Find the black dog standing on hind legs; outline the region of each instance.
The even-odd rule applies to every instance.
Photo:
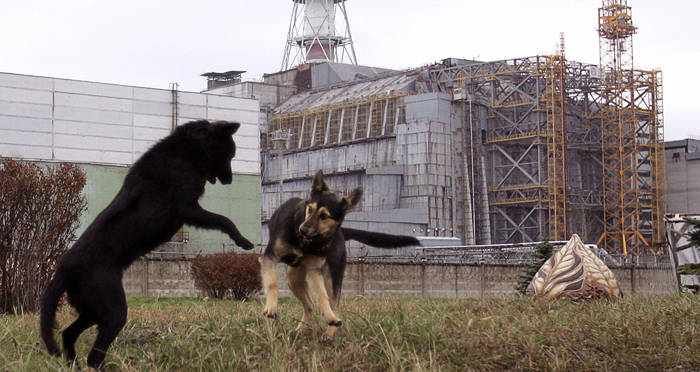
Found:
[[[222,184],[230,184],[232,180],[231,162],[236,148],[232,136],[241,124],[230,122],[210,122],[202,120],[182,125],[143,154],[126,175],[122,188],[106,209],[101,212],[73,246],[60,260],[53,278],[45,290],[42,301],[40,323],[41,335],[49,352],[54,355],[60,354],[53,333],[57,305],[63,293],[67,292],[68,301],[80,316],[62,332],[64,354],[70,361],[75,359],[75,341],[82,332],[96,323],[99,332],[87,360],[89,367],[101,368],[107,350],[125,324],[127,316],[127,306],[122,281],[123,272],[132,262],[171,238],[184,223],[206,229],[217,229],[227,234],[239,246],[247,250],[252,249],[254,245],[240,234],[234,223],[226,217],[204,210],[197,201],[204,194],[206,181],[215,183],[217,178]]]
[[[313,309],[309,289],[317,296],[321,313],[329,326],[322,338],[331,340],[342,322],[336,315],[341,295],[342,284],[346,263],[345,240],[355,240],[374,247],[389,248],[417,245],[421,245],[415,237],[372,232],[341,227],[346,214],[352,211],[361,199],[364,190],[360,187],[354,189],[347,197],[341,198],[331,192],[323,179],[322,171],[318,171],[314,177],[308,199],[292,198],[283,203],[273,214],[268,224],[269,230],[269,242],[260,260],[263,284],[266,300],[263,314],[271,318],[277,318],[278,281],[275,272],[275,264],[280,261],[288,265],[287,275],[290,289],[303,305],[304,311],[301,321],[295,330],[300,331],[307,325],[312,316]]]

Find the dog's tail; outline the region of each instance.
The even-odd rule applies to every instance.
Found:
[[[421,244],[415,237],[403,235],[395,235],[373,232],[342,227],[342,232],[346,240],[355,240],[370,246],[380,248],[394,248],[408,246],[420,246]]]
[[[49,283],[43,295],[41,304],[40,325],[40,330],[41,336],[50,354],[55,355],[60,355],[60,350],[54,338],[53,331],[55,327],[55,321],[56,311],[58,304],[65,289],[63,277],[57,272],[54,277]]]

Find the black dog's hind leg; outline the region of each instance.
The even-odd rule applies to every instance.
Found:
[[[65,357],[70,361],[74,360],[76,357],[75,347],[75,343],[80,334],[90,327],[96,323],[88,317],[84,315],[80,315],[73,323],[62,332],[63,345]]]
[[[184,222],[191,225],[202,228],[217,229],[229,235],[229,236],[237,245],[246,250],[254,249],[254,245],[249,240],[242,236],[233,222],[225,216],[210,212],[204,209],[197,203],[183,212]]]
[[[96,369],[101,368],[108,349],[125,324],[127,319],[127,307],[125,294],[121,282],[121,276],[114,276],[90,288],[95,291],[91,295],[91,299],[98,329],[98,334],[88,357],[87,361],[89,366]]]

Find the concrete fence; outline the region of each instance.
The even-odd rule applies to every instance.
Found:
[[[524,270],[524,266],[515,265],[401,263],[352,262],[347,265],[343,287],[343,296],[348,297],[359,296],[379,298],[416,297],[451,298],[507,297],[515,295],[514,288]],[[157,297],[161,296],[192,297],[202,296],[201,292],[195,288],[191,273],[190,256],[166,256],[150,255],[137,261],[126,271],[123,281],[127,296],[142,296]],[[651,295],[677,293],[677,286],[674,271],[667,265],[646,265],[611,268],[625,295]],[[286,266],[280,263],[277,267],[281,296],[292,296],[286,284]]]

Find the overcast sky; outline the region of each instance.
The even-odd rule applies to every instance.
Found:
[[[178,82],[181,90],[201,91],[207,82],[200,74],[211,71],[245,70],[244,79],[260,79],[263,73],[279,71],[293,3],[289,0],[201,0],[197,1],[159,0],[0,0],[0,71],[5,72],[162,88],[168,88],[170,82]],[[494,60],[554,53],[561,32],[565,33],[567,59],[598,64],[597,8],[601,6],[601,0],[499,0],[483,1],[461,0],[348,0],[347,7],[358,62],[363,65],[391,68],[417,67],[448,57]],[[697,70],[700,57],[699,33],[695,25],[700,9],[698,2],[690,0],[628,0],[638,32],[634,37],[634,67],[645,69],[661,68],[663,72],[666,139],[678,139],[693,135],[700,136],[699,106],[692,87],[700,86],[700,74]]]

